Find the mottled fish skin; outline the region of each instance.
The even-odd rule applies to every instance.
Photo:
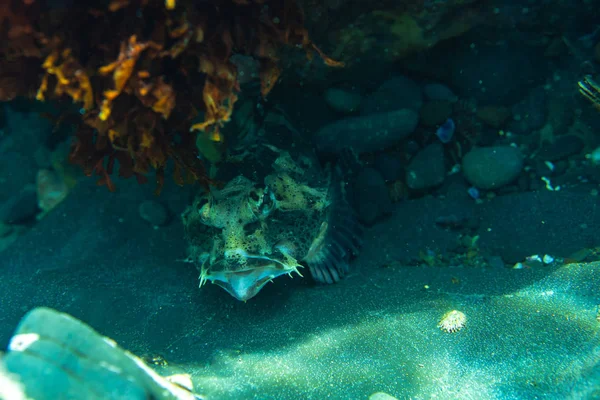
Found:
[[[352,209],[345,199],[345,189],[340,168],[334,169],[317,180],[292,160],[288,153],[282,152],[273,164],[275,171],[264,178],[264,182],[260,184],[242,176],[235,177],[223,189],[198,197],[192,206],[187,209],[183,216],[187,237],[190,244],[190,258],[197,264],[200,271],[200,286],[209,281],[220,286],[238,300],[245,301],[257,295],[266,284],[281,275],[299,273],[300,268],[307,267],[315,281],[321,283],[335,283],[348,273],[350,258],[357,253],[361,246],[361,228]],[[307,184],[303,178],[311,176],[311,185]]]

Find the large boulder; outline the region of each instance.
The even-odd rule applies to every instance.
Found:
[[[320,129],[315,136],[315,141],[318,149],[325,152],[338,152],[343,149],[349,147],[358,153],[362,153],[380,150],[392,145],[411,134],[416,128],[419,117],[416,111],[409,109],[401,109],[395,111],[379,113],[343,119],[329,124]]]
[[[406,172],[406,182],[409,188],[416,190],[422,190],[435,187],[443,183],[446,175],[443,144],[439,143],[434,143],[421,150],[411,161]]]
[[[518,148],[510,146],[494,146],[490,147],[485,147],[475,148],[465,155],[462,161],[462,168],[465,178],[474,186],[481,189],[495,189],[510,183],[517,178],[523,167],[523,157]]]

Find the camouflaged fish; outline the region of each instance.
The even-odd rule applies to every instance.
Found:
[[[329,173],[315,172],[314,163],[304,158],[297,164],[287,152],[270,147],[278,155],[271,167],[271,172],[260,183],[242,175],[235,177],[224,188],[199,196],[183,215],[184,224],[190,245],[190,261],[196,263],[200,271],[200,286],[209,281],[220,286],[237,299],[245,301],[253,297],[269,282],[281,275],[296,273],[301,275],[300,268],[307,267],[315,281],[322,283],[333,283],[339,281],[349,270],[348,262],[351,256],[356,254],[361,244],[360,235],[361,227],[354,216],[354,212],[345,199],[345,189],[339,168],[331,168]]]

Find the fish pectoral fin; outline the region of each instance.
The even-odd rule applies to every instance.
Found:
[[[314,280],[320,283],[332,284],[338,282],[347,273],[348,269],[347,263],[342,259],[337,259],[330,253],[323,251],[318,258],[307,263],[312,276]]]
[[[321,230],[317,236],[304,260],[308,266],[312,276],[316,282],[329,284],[337,282],[343,278],[349,271],[349,260],[353,255],[357,255],[362,244],[362,227],[358,221],[354,211],[346,201],[340,179],[335,179],[332,183],[330,194],[332,201],[326,222],[321,226]]]

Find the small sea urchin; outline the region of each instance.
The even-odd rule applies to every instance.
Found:
[[[458,332],[460,330],[465,326],[466,322],[466,315],[458,310],[453,310],[446,313],[439,322],[438,327],[445,332],[450,333]]]

